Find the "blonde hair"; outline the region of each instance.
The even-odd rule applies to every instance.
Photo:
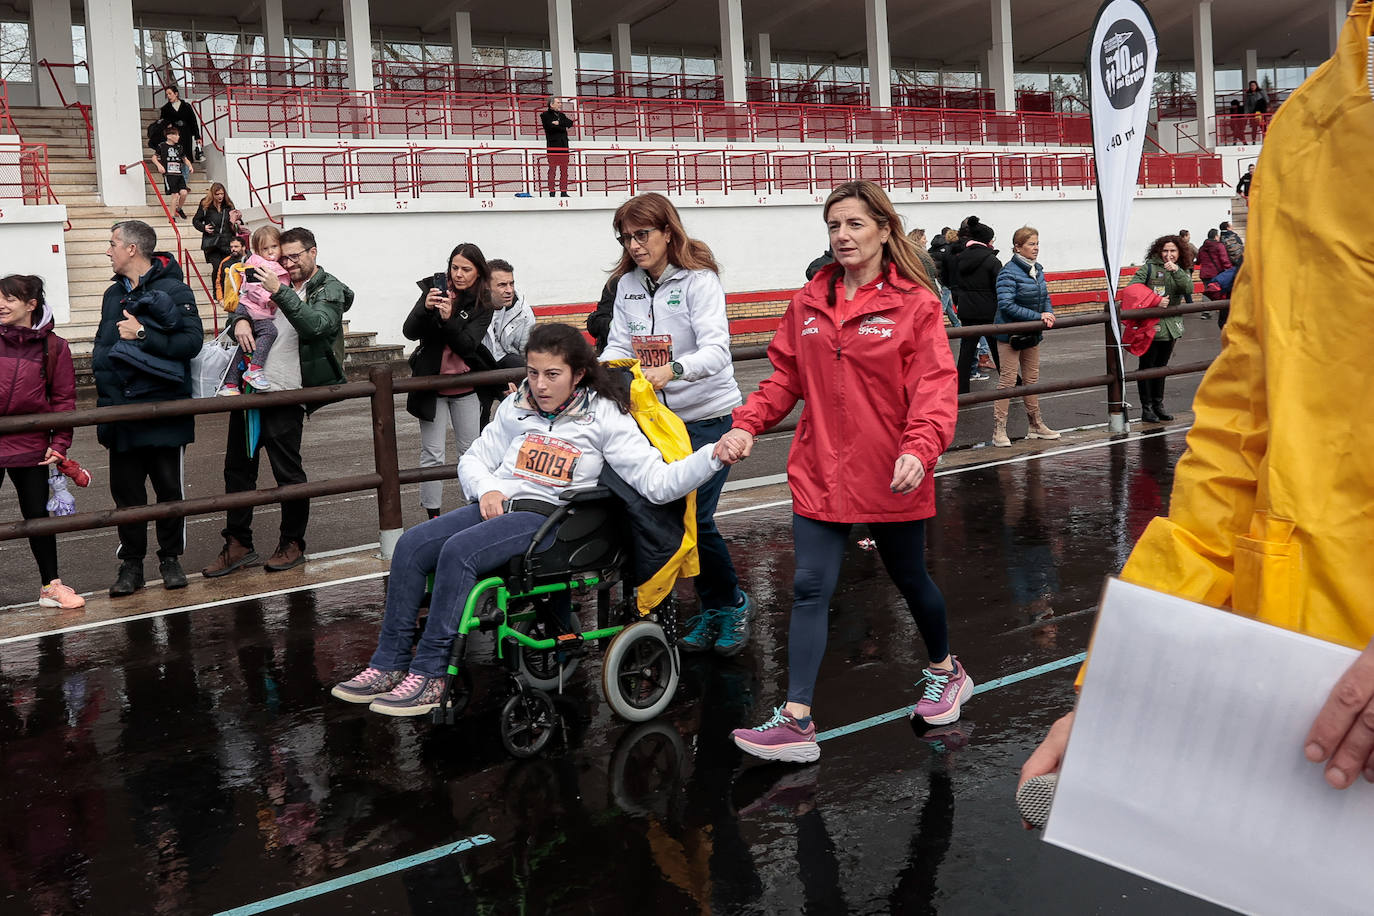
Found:
[[[957,229],[951,228],[945,231],[944,236],[945,240],[949,243],[957,242],[959,237]]]
[[[1013,235],[1012,242],[1014,248],[1018,248],[1034,237],[1038,237],[1039,233],[1036,228],[1026,225],[1016,230]]]
[[[901,218],[888,197],[881,187],[871,181],[862,180],[843,183],[833,190],[824,204],[823,214],[827,222],[830,209],[840,201],[853,198],[862,201],[877,224],[890,230],[888,240],[884,244],[883,265],[892,264],[896,266],[898,273],[937,295],[935,287],[917,253],[916,244],[903,232]]]
[[[718,274],[720,269],[710,249],[705,243],[688,236],[675,207],[663,194],[648,192],[633,197],[618,208],[613,218],[613,227],[617,235],[624,233],[626,223],[640,224],[659,229],[668,235],[668,259],[671,264],[689,270],[709,270]],[[612,273],[612,278],[619,278],[636,267],[627,247],[622,246],[621,258]]]
[[[255,230],[251,236],[251,249],[256,255],[266,248],[268,244],[280,243],[281,233],[275,226],[265,225]]]

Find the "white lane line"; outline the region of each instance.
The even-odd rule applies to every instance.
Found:
[[[60,634],[90,630],[123,623],[230,604],[242,601],[259,600],[311,589],[328,587],[384,577],[387,572],[378,572],[363,575],[217,601],[80,625],[28,635],[0,638],[0,646]],[[1191,427],[1173,427],[1136,435],[1031,454],[1010,457],[1002,460],[938,471],[935,476],[940,477],[999,466],[1059,456],[1187,431]],[[792,505],[788,499],[717,512],[716,518]],[[378,548],[378,544],[370,544],[310,555],[320,558]]]
[[[311,590],[337,586],[378,579],[388,575],[385,570],[341,579],[303,585],[244,596],[222,599],[215,601],[99,621],[30,634],[0,638],[0,646],[53,636],[86,631],[147,619],[152,619],[187,612],[223,606],[240,602],[259,600]]]

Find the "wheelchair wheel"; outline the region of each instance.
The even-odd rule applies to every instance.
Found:
[[[526,689],[517,692],[509,698],[502,709],[500,719],[500,736],[503,745],[509,753],[518,758],[527,758],[538,754],[548,743],[558,726],[558,717],[551,698],[541,690]]]
[[[677,688],[679,677],[676,648],[670,646],[660,626],[649,621],[641,620],[631,624],[613,638],[605,654],[602,673],[603,690],[606,700],[616,714],[628,721],[643,722],[658,716],[671,702]]]
[[[557,650],[538,651],[521,645],[519,649],[518,668],[520,674],[527,684],[541,690],[557,690],[560,685],[558,658]],[[535,619],[518,623],[515,627],[518,631],[535,639],[550,639],[560,634],[560,628],[543,614]],[[565,686],[582,661],[579,654],[566,659],[562,671],[562,682]],[[582,626],[575,612],[572,619],[573,632],[581,632]]]

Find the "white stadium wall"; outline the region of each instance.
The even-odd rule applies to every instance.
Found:
[[[611,216],[622,198],[562,200],[555,210],[547,199],[379,198],[288,202],[271,206],[286,227],[302,225],[316,233],[320,264],[355,290],[356,301],[348,317],[355,328],[376,332],[381,343],[402,343],[401,324],[419,293],[414,282],[444,268],[447,255],[458,242],[476,242],[487,256],[505,258],[516,267],[517,287],[533,305],[595,301],[620,251],[612,237]],[[818,198],[791,194],[740,201],[735,195],[675,199],[690,234],[710,244],[720,263],[726,292],[796,289],[804,280],[804,268],[828,246]],[[1049,199],[1021,199],[1021,192],[978,193],[931,192],[926,202],[899,195],[894,200],[908,227],[919,226],[932,233],[973,213],[998,231],[997,247],[1009,257],[1011,232],[1028,222],[1041,231],[1041,261],[1050,272],[1101,268],[1095,197],[1088,191],[1064,191]],[[1165,189],[1143,191],[1136,201],[1124,263],[1138,263],[1153,237],[1187,227],[1199,238],[1229,214],[1229,189]],[[246,212],[251,223],[261,224],[262,210]]]
[[[66,208],[59,205],[26,206],[16,201],[0,199],[0,276],[16,273],[37,275],[45,281],[45,297],[52,307],[56,324],[60,327],[71,319],[64,235]]]

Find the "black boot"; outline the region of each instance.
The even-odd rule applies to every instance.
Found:
[[[1174,420],[1174,415],[1166,413],[1162,400],[1157,400],[1153,402],[1153,412],[1160,422],[1165,422]]]
[[[127,596],[144,587],[145,582],[141,560],[136,562],[127,560],[122,563],[116,580],[109,590],[109,596],[114,597]]]
[[[160,573],[165,589],[170,590],[185,588],[189,582],[177,558],[173,557],[167,557],[160,560]]]
[[[1153,404],[1146,402],[1141,405],[1140,420],[1146,423],[1154,423],[1161,422],[1160,417],[1156,414]]]

